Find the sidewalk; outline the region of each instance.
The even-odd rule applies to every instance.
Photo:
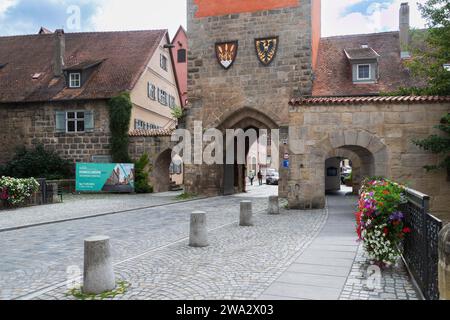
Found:
[[[310,246],[265,292],[259,299],[264,300],[348,300],[418,300],[418,295],[413,286],[405,267],[401,262],[394,268],[382,271],[381,286],[373,290],[367,288],[367,271],[370,264],[361,245],[356,241],[354,213],[355,209],[356,197],[339,194],[328,197],[328,219],[324,227],[319,235]]]

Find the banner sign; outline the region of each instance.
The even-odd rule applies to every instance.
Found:
[[[122,164],[100,163],[76,163],[76,192],[100,192],[123,193],[134,193],[134,164]]]

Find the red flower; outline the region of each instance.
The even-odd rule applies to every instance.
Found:
[[[384,234],[387,236],[389,233],[389,231],[387,227],[385,227],[384,230]]]
[[[412,232],[412,230],[410,228],[406,227],[403,229],[403,233],[406,234],[408,234]]]
[[[391,193],[387,190],[384,190],[383,193],[384,195],[388,195]]]

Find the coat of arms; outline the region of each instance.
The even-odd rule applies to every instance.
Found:
[[[237,56],[238,48],[238,41],[231,41],[229,42],[217,43],[215,47],[216,49],[216,55],[218,60],[220,64],[224,69],[228,69],[231,67],[235,60]]]
[[[268,66],[274,59],[275,58],[278,47],[278,41],[279,41],[278,37],[271,37],[267,38],[255,39],[255,41],[256,51],[258,58],[263,65]]]

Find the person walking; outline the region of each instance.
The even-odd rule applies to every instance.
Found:
[[[251,186],[253,186],[253,182],[254,182],[255,175],[253,171],[251,171],[249,175],[249,179],[251,183]]]
[[[263,176],[261,171],[258,172],[258,177],[259,185],[262,186],[263,184]]]

